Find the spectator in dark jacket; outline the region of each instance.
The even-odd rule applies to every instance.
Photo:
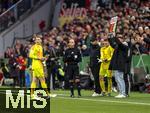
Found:
[[[18,79],[19,73],[18,65],[16,59],[16,58],[12,53],[11,56],[9,60],[10,74],[10,76],[14,79],[14,83],[13,86],[17,86],[19,83]]]

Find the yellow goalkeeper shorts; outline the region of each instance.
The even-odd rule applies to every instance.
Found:
[[[35,68],[31,71],[33,71],[32,75],[33,73],[33,77],[39,78],[43,78],[44,76],[44,69],[42,68]]]
[[[112,77],[112,71],[107,69],[104,69],[100,68],[100,70],[99,75],[105,77],[105,76],[108,77]]]

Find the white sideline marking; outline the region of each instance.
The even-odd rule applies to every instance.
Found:
[[[83,98],[74,98],[68,97],[66,95],[62,94],[58,94],[56,95],[60,95],[54,98],[58,98],[64,99],[75,100],[73,99],[78,100],[89,101],[98,102],[106,102],[110,103],[108,102],[115,103],[126,104],[139,105],[143,105],[150,106],[150,104],[148,103],[138,102],[124,101],[120,101],[106,100],[102,99],[102,100],[91,99]],[[6,94],[6,92],[0,92],[0,94]],[[66,96],[67,97],[58,97],[60,96]],[[18,94],[16,94],[12,92],[12,94],[16,95]],[[122,100],[124,99],[119,99]]]
[[[110,103],[108,102],[115,103],[126,104],[139,105],[143,105],[150,106],[150,104],[148,103],[138,102],[124,101],[119,101],[107,100],[101,99],[103,100],[99,99],[100,100],[92,99],[82,98],[78,98],[64,97],[59,97],[62,96],[67,96],[63,94],[57,94],[61,96],[55,98],[67,99],[72,100],[75,100],[73,99],[78,100],[88,101],[99,102],[106,102]],[[119,99],[122,100],[124,99]]]

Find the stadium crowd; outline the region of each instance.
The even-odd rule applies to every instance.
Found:
[[[32,9],[36,8],[36,5],[40,5],[39,4],[44,2],[48,0],[0,0],[0,32],[4,31],[5,30],[14,24],[17,20],[21,19],[22,16],[28,11]]]
[[[2,14],[4,12],[13,5],[19,1],[17,0],[0,0],[0,14]]]
[[[133,43],[132,44],[132,54],[136,55],[141,54],[150,54],[150,32],[149,28],[150,24],[149,19],[150,13],[149,7],[150,7],[147,1],[133,0],[128,0],[130,1],[125,1],[124,0],[122,4],[113,4],[112,9],[108,6],[98,7],[97,10],[93,11],[89,10],[87,16],[82,20],[76,18],[71,21],[69,21],[64,24],[62,28],[55,27],[50,30],[47,32],[42,33],[41,37],[43,41],[43,45],[45,52],[45,54],[54,54],[51,56],[56,58],[64,55],[64,52],[67,48],[67,44],[69,39],[74,39],[76,43],[76,46],[81,50],[82,56],[90,56],[91,42],[94,38],[95,39],[99,41],[99,45],[101,46],[101,42],[107,39],[109,31],[109,22],[112,16],[118,16],[119,18],[116,31],[116,36],[123,38],[124,41]],[[31,66],[26,64],[31,64],[26,62],[26,59],[30,59],[28,57],[28,53],[34,41],[34,35],[33,38],[25,44],[23,44],[17,40],[13,48],[9,47],[7,49],[4,56],[9,59],[8,65],[9,67],[9,72],[5,65],[2,65],[5,67],[3,71],[5,77],[11,77],[15,79],[14,85],[20,85],[20,87],[25,86],[25,80],[22,81],[22,79],[25,79],[25,73],[29,68]],[[10,6],[5,6],[5,7],[1,5],[1,10],[3,10],[9,7]],[[54,60],[53,59],[49,65],[53,64]],[[52,48],[52,53],[48,50]],[[54,67],[51,68],[54,69]],[[52,70],[51,73],[53,73]]]
[[[0,25],[0,32],[9,27],[13,24],[14,24],[16,20],[14,14],[14,12],[10,10],[11,11],[7,11],[9,8],[10,8],[20,0],[1,0],[0,3],[0,16],[1,14],[0,18],[0,22],[1,20]],[[5,14],[6,11],[8,12],[6,13]]]

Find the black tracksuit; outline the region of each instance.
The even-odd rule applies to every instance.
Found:
[[[69,85],[70,83],[69,87],[70,85],[71,97],[75,96],[74,95],[74,82],[77,84],[78,94],[78,96],[81,96],[80,90],[81,90],[80,82],[79,69],[78,63],[81,62],[82,59],[81,56],[80,50],[78,48],[74,47],[75,48],[69,48],[65,51],[64,58],[64,62],[66,65],[66,76],[68,76],[69,80]],[[74,81],[78,80],[78,82],[76,82]]]
[[[100,58],[100,46],[96,45],[91,45],[90,54],[90,65],[91,71],[94,77],[94,86],[95,84],[94,92],[100,94],[101,92],[99,80],[99,73],[100,67],[100,63],[98,63],[98,58]]]

